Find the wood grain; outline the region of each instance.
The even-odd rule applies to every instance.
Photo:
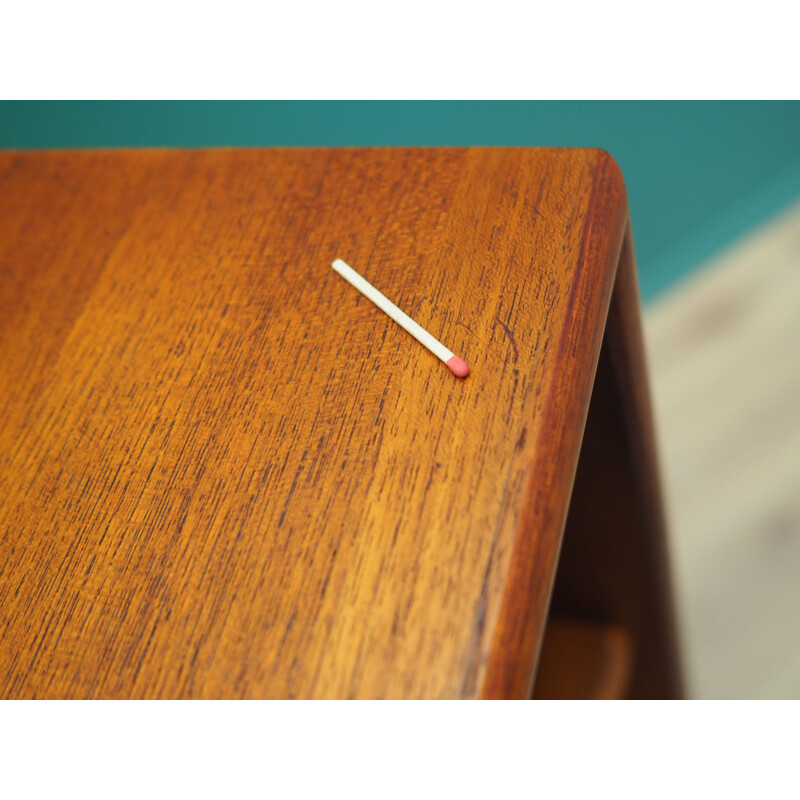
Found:
[[[678,650],[663,507],[639,312],[632,239],[628,229],[623,246],[592,395],[559,562],[551,608],[554,613],[619,626],[632,634],[630,697],[673,699],[684,696]]]
[[[333,150],[85,152],[0,155],[0,532],[0,696],[9,697],[523,697],[529,696],[627,213],[623,181],[612,159],[601,151],[504,149]],[[329,268],[338,255],[469,363],[474,372],[462,383]]]

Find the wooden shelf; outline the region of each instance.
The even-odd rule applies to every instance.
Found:
[[[0,152],[0,698],[525,698],[541,663],[539,690],[606,695],[623,685],[624,638],[552,628],[539,658],[548,617],[615,620],[636,644],[629,691],[634,698],[681,695],[625,185],[614,159],[600,150],[504,148],[268,149],[262,150]],[[340,256],[470,365],[473,373],[463,382],[330,269]]]
[[[549,621],[545,634],[533,695],[533,699],[621,699],[626,697],[630,677],[632,649],[631,638],[626,630],[618,626],[562,619]]]

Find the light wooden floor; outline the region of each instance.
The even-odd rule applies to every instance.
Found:
[[[726,252],[645,311],[645,331],[668,508],[685,659],[691,694],[697,697],[800,698],[800,203]]]

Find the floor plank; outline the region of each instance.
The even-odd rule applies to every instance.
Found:
[[[645,310],[645,331],[667,499],[686,667],[691,694],[700,697],[800,697],[800,523],[800,203],[711,262],[680,286]]]

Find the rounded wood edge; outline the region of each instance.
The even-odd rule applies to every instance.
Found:
[[[500,609],[487,659],[479,685],[479,696],[483,699],[526,699],[531,696],[568,508],[545,507],[537,501],[537,486],[546,485],[550,496],[570,497],[616,273],[629,219],[626,188],[620,168],[611,155],[601,149],[586,149],[594,161],[593,182],[579,260],[588,267],[577,271],[570,298],[571,304],[583,296],[592,298],[592,306],[582,309],[586,322],[580,337],[581,366],[566,377],[577,383],[577,389],[569,394],[570,414],[575,423],[567,429],[554,431],[543,425],[544,435],[563,436],[558,448],[540,446],[529,470],[527,502],[521,514]],[[552,384],[545,407],[550,408],[565,399],[557,397],[559,387]],[[568,342],[566,330],[558,348],[574,347],[574,339]],[[599,291],[587,291],[591,285],[599,287]],[[558,452],[560,458],[552,459],[553,452]]]

